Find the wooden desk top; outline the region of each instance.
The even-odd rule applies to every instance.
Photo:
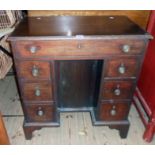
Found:
[[[98,36],[98,37],[110,35],[113,36],[129,35],[127,36],[137,35],[144,36],[150,39],[150,35],[147,33],[136,24],[130,20],[130,19],[125,16],[111,16],[113,17],[107,16],[53,16],[51,17],[30,17],[23,19],[16,29],[11,35],[8,40],[18,39],[16,37],[22,38],[23,39],[26,37],[57,37],[62,38],[60,37],[65,37],[74,38],[78,36],[79,37],[87,37]]]

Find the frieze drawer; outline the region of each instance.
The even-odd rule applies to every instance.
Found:
[[[51,57],[64,56],[87,56],[95,54],[96,55],[102,56],[106,54],[109,55],[113,54],[118,55],[120,54],[125,55],[141,54],[142,53],[145,46],[145,42],[142,40],[122,40],[120,39],[108,40],[104,39],[106,40],[73,40],[75,41],[70,40],[66,41],[67,40],[56,41],[58,40],[48,41],[20,41],[15,44],[16,49],[16,53],[17,58],[18,56],[26,58],[31,57],[35,58],[39,58],[51,56]]]

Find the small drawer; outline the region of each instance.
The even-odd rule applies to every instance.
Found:
[[[119,77],[136,77],[138,72],[140,62],[138,58],[117,58],[119,59],[113,58],[115,59],[111,59],[107,61],[105,75],[104,77],[116,77],[114,78]]]
[[[131,99],[135,88],[135,81],[131,80],[129,81],[111,80],[107,80],[109,81],[104,81],[102,95],[103,93],[102,98],[103,100],[118,99]]]
[[[100,56],[116,54],[116,55],[120,54],[125,55],[139,54],[142,53],[145,46],[145,44],[144,40],[136,39],[127,39],[129,40],[121,39],[102,39],[96,40],[77,39],[73,40],[61,40],[41,41],[19,41],[15,43],[15,47],[14,54],[18,57],[22,57],[26,58],[30,57],[37,58],[48,57],[50,56],[54,58],[60,56],[88,56],[92,56],[92,55],[96,56]]]
[[[37,61],[20,61],[16,62],[16,69],[17,67],[19,77],[26,80],[36,80],[45,79],[50,80],[50,74],[52,71],[52,70],[50,71],[50,64],[49,62]]]
[[[22,87],[22,91],[23,95],[25,101],[53,101],[53,92],[52,88],[53,88],[51,83],[49,82],[43,82],[39,83],[23,83]]]
[[[55,120],[55,107],[52,105],[44,105],[42,104],[38,105],[34,104],[36,105],[27,105],[25,106],[26,114],[26,120],[29,122],[50,122]]]
[[[99,119],[103,121],[114,121],[125,120],[128,116],[129,111],[130,107],[130,104],[126,102],[120,103],[122,102],[115,103],[103,102],[105,103],[101,103],[99,111],[100,111],[99,114]]]

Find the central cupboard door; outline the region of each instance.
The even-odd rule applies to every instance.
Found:
[[[73,108],[75,111],[75,108],[80,110],[85,109],[96,106],[98,101],[99,91],[100,82],[102,70],[103,61],[101,60],[61,60],[59,61],[55,61],[55,68],[57,91],[57,96],[58,106],[61,108]]]

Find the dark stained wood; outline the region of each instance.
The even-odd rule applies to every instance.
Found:
[[[27,127],[24,123],[23,128],[24,131],[25,137],[27,140],[31,140],[32,136],[33,137],[32,133],[34,132],[32,131],[39,130],[43,127],[33,126],[34,127],[30,126],[32,127],[28,126]]]
[[[129,123],[125,123],[127,124],[115,125],[110,125],[109,128],[114,129],[120,130],[119,131],[120,137],[123,138],[127,138],[128,132],[130,125]]]
[[[107,61],[107,65],[106,69],[105,74],[104,76],[106,77],[121,78],[130,77],[134,77],[136,78],[139,68],[139,57],[130,57],[124,58],[125,57],[121,58],[112,58]],[[124,67],[125,68],[125,72],[123,73],[119,71],[120,66],[121,67]]]
[[[24,122],[23,127],[24,132],[25,136],[25,137],[27,140],[31,140],[31,139],[33,136],[33,131],[38,130],[39,130],[43,127],[52,127],[50,126],[59,127],[60,125],[60,124],[56,122],[34,122],[36,123],[30,122]]]
[[[66,36],[87,35],[138,35],[144,35],[146,32],[126,17],[124,16],[112,16],[114,17],[106,16],[89,16],[85,17],[81,16],[60,16],[56,17],[38,17],[40,18],[34,17],[30,17],[25,19],[19,24],[17,28],[12,34],[9,38],[20,37],[30,37],[34,36],[38,37],[43,36]]]
[[[93,121],[94,125],[106,125],[118,129],[122,138],[126,138],[129,129],[128,114],[132,98],[136,84],[137,78],[147,45],[148,40],[151,36],[126,17],[120,16],[111,17],[107,16],[96,17],[68,16],[66,17],[62,16],[59,17],[26,18],[21,22],[13,33],[9,37],[12,46],[17,75],[25,118],[25,122],[24,129],[26,138],[30,139],[34,130],[42,127],[59,125],[60,118],[59,116],[59,112],[66,111],[85,111],[83,110],[90,111],[95,121]],[[35,64],[39,69],[39,73],[37,77],[32,77],[32,68]],[[118,68],[122,63],[126,68],[125,73],[120,75],[118,72]],[[123,50],[124,45],[127,45],[129,50],[125,53]],[[36,88],[39,89],[39,95],[35,95]],[[41,116],[37,115],[38,110],[42,110],[39,112]]]
[[[55,117],[54,114],[55,116],[55,109],[53,105],[44,104],[40,104],[36,105],[37,104],[29,105],[31,104],[27,105],[26,106],[26,111],[27,115],[26,120],[28,122],[49,122],[54,121]],[[37,113],[39,113],[40,110],[42,114],[42,116],[41,116]]]
[[[108,102],[104,101],[106,102],[102,102],[100,106],[99,118],[103,121],[116,121],[123,120],[127,119],[128,114],[130,105],[129,104],[128,102],[120,102],[112,103]]]
[[[21,79],[28,80],[50,80],[50,73],[53,74],[50,71],[50,64],[49,62],[39,61],[17,61],[16,64],[17,62],[19,76]],[[34,69],[35,67],[38,71],[38,72],[37,76],[33,76],[33,73],[32,73]]]
[[[115,16],[117,15],[126,16],[134,22],[141,26],[144,29],[148,28],[147,27],[148,22],[150,14],[151,11],[149,10],[29,10],[28,12],[28,16],[32,17],[45,16],[61,16],[59,15],[68,16]]]
[[[24,100],[29,101],[52,101],[54,100],[53,96],[52,85],[50,82],[46,81],[45,82],[43,81],[39,83],[31,83],[33,82],[29,83],[30,82],[26,83],[28,82],[25,83],[24,81],[22,88],[23,96]],[[40,96],[36,96],[35,94],[38,89],[40,92]]]
[[[144,50],[145,44],[144,40],[130,39],[126,40],[126,39],[106,39],[102,40],[64,40],[44,41],[20,41],[16,43],[16,49],[17,55],[18,55],[25,58],[33,57],[34,58],[50,57],[61,56],[81,56],[98,55],[100,56],[116,54],[115,55],[123,54],[121,55],[139,54]],[[130,46],[130,50],[128,53],[124,53],[122,49],[124,45],[126,45]],[[36,47],[37,49],[36,53],[31,53],[30,50],[32,47]]]
[[[130,81],[114,80],[107,80],[109,81],[104,81],[102,93],[103,93],[102,99],[106,100],[115,99],[131,99],[131,98],[133,94],[134,88],[135,90],[134,85],[135,81],[129,80]],[[120,91],[120,95],[116,95],[115,93],[116,89],[119,89]]]
[[[72,61],[57,61],[56,64],[57,77],[58,89],[58,93],[57,91],[58,97],[58,103],[61,108],[87,108],[95,106],[92,104],[97,103],[98,96],[98,92],[100,91],[96,90],[96,88],[100,84],[100,80],[101,76],[99,75],[101,71],[102,70],[98,70],[99,65],[102,65],[102,61],[92,60],[76,60]]]

